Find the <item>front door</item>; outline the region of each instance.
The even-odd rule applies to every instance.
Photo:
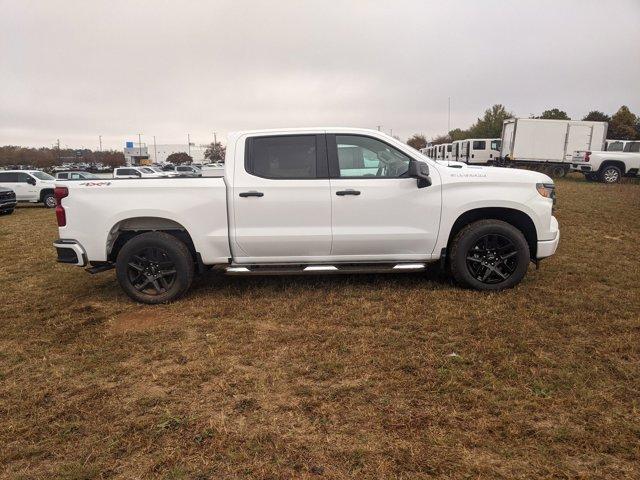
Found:
[[[331,208],[330,189],[326,159],[326,146],[324,134],[310,134],[249,137],[236,151],[233,187],[232,250],[239,263],[265,262],[309,262],[325,260],[331,249]]]
[[[416,179],[407,177],[407,173],[410,159],[409,155],[379,139],[363,135],[337,135],[327,135],[327,141],[331,186],[333,240],[331,255],[345,261],[394,261],[428,259],[433,252],[439,228],[441,204],[440,180],[436,171],[432,176],[433,185],[423,188],[418,188]]]

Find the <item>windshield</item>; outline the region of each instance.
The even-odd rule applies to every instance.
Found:
[[[148,167],[152,170],[157,173],[164,173],[164,172],[161,168],[157,167]]]
[[[87,179],[96,179],[101,178],[96,175],[91,173],[82,173],[81,176],[82,178]]]
[[[148,167],[144,167],[140,169],[143,173],[155,173],[154,170]]]
[[[43,180],[55,180],[55,178],[54,177],[43,172],[38,172],[40,171],[36,172],[31,172],[31,176],[32,175],[38,179]]]

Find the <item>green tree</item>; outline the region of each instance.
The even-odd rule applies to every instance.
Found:
[[[224,146],[219,142],[212,142],[207,148],[204,155],[206,159],[208,159],[213,162],[224,162],[225,157],[226,153],[226,147]]]
[[[417,150],[419,150],[426,147],[427,142],[426,138],[423,134],[419,134],[418,133],[414,134],[408,139],[406,143],[410,146]]]
[[[565,111],[559,110],[557,107],[552,109],[544,111],[541,116],[533,118],[544,119],[568,120],[572,120]]]
[[[451,130],[448,134],[448,135],[452,142],[458,140],[462,140],[468,138],[469,138],[469,134],[468,130],[463,130],[459,128],[458,128]]]
[[[632,140],[639,138],[637,127],[638,118],[630,111],[628,107],[623,105],[610,119],[608,133],[607,137],[613,139]]]
[[[501,136],[503,124],[505,120],[514,116],[512,112],[507,111],[503,105],[499,104],[495,104],[490,108],[485,111],[483,117],[478,119],[469,129],[467,138],[497,138]]]
[[[591,121],[610,122],[611,118],[611,117],[602,112],[595,110],[590,112],[581,120],[586,121]]]
[[[185,163],[191,163],[193,159],[187,153],[183,152],[176,152],[178,153],[173,153],[168,156],[166,161],[174,164],[177,165]]]

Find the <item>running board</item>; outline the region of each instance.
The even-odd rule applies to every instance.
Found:
[[[224,270],[227,275],[290,275],[319,274],[340,274],[363,273],[393,273],[417,271],[422,271],[426,269],[426,263],[383,263],[361,264],[337,264],[333,265],[325,264],[312,265],[300,264],[244,265],[231,265]]]

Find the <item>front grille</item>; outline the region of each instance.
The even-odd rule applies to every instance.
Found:
[[[4,200],[15,199],[15,193],[12,191],[8,191],[10,192],[0,192],[0,200]]]

